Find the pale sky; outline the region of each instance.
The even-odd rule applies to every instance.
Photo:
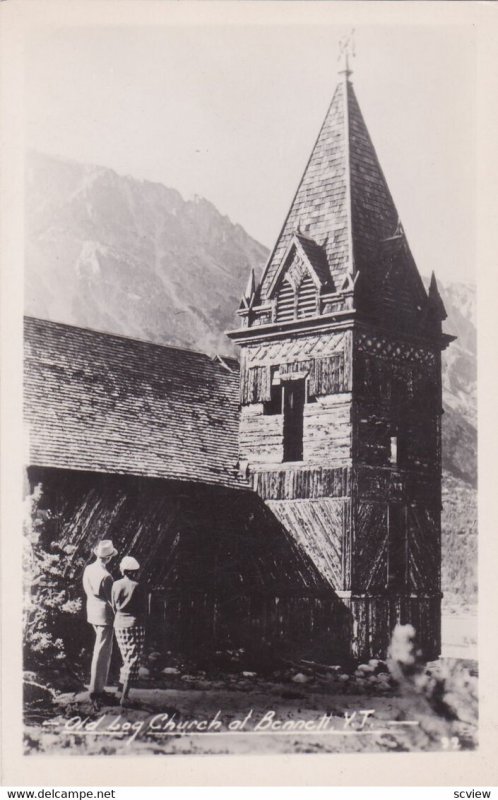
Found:
[[[114,27],[63,28],[32,39],[26,58],[26,146],[62,157],[110,167],[121,173],[160,182],[179,190],[183,196],[202,195],[269,248],[274,243],[323,120],[337,81],[338,40],[349,29],[330,25],[293,27],[284,25],[234,27]],[[357,27],[352,82],[421,274],[429,275],[432,269],[443,281],[475,279],[475,50],[471,27],[377,27]]]

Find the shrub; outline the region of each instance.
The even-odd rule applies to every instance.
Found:
[[[79,576],[83,566],[80,559],[74,559],[74,546],[53,540],[57,534],[57,520],[48,508],[44,508],[43,487],[38,483],[25,501],[23,548],[23,632],[24,668],[35,673],[54,685],[61,682],[61,677],[78,677],[84,645],[78,631],[77,619],[81,611],[80,585]]]

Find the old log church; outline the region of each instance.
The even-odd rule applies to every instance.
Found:
[[[25,320],[25,418],[29,439],[28,482],[40,485],[59,538],[75,546],[75,554],[87,559],[99,538],[113,538],[121,554],[131,553],[140,560],[151,594],[151,615],[172,649],[241,648],[327,658],[384,656],[395,622],[412,622],[428,658],[440,652],[441,378],[441,352],[453,338],[441,332],[444,309],[434,277],[425,291],[356,98],[346,61],[318,137],[261,280],[251,275],[238,312],[239,326],[227,334],[240,347],[240,362],[32,318]]]

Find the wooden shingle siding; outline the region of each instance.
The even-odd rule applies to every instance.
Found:
[[[271,282],[282,261],[299,224],[311,224],[310,235],[315,241],[321,242],[328,236],[328,243],[325,249],[333,276],[339,276],[345,267],[348,255],[346,168],[345,158],[347,150],[344,133],[344,87],[341,83],[337,88],[321,132],[269,263],[262,287],[264,298]]]
[[[338,85],[309,161],[262,280],[262,296],[266,298],[275,275],[284,264],[285,255],[299,225],[306,231],[306,237],[322,247],[328,266],[327,281],[337,289],[341,286],[345,272],[353,262],[360,275],[359,285],[362,307],[404,324],[404,316],[418,323],[420,315],[417,306],[426,296],[404,236],[394,238],[399,218],[350,81],[344,81]]]
[[[377,250],[379,240],[393,235],[398,221],[398,215],[355,95],[353,88],[348,83],[348,96],[350,157],[349,161],[350,169],[352,215],[352,226],[355,233],[355,256],[359,270],[366,272]]]

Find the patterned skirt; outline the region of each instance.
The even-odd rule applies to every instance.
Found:
[[[127,680],[136,681],[138,678],[139,667],[144,645],[145,633],[144,627],[140,625],[124,628],[117,627],[114,629],[123,662],[120,672],[120,682],[124,684]]]

